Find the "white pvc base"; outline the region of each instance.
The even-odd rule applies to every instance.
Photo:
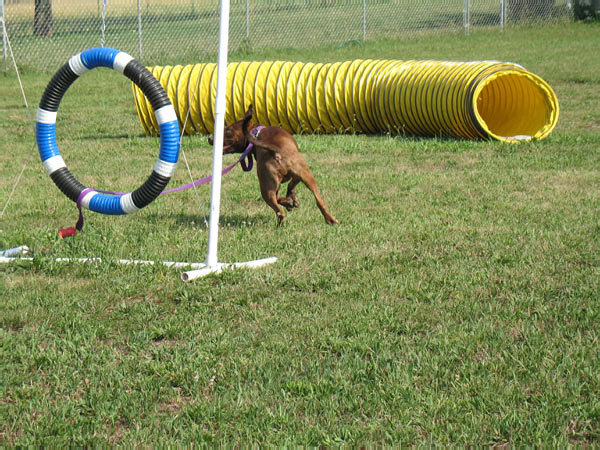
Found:
[[[205,266],[205,263],[197,263],[179,262],[163,261],[157,262],[149,260],[136,260],[120,259],[115,261],[116,263],[124,265],[151,265],[160,264],[170,268],[184,268],[188,267],[195,268],[201,268]],[[95,257],[91,258],[55,258],[55,262],[67,262],[90,263],[101,263],[103,258]],[[8,263],[22,261],[33,261],[33,257],[0,257],[0,263]]]
[[[224,269],[247,268],[257,268],[269,264],[271,264],[277,261],[276,256],[263,259],[245,262],[235,263],[218,263],[212,266],[206,266],[200,269],[183,272],[180,278],[184,281],[191,281],[198,278],[203,277],[212,273],[221,273]]]
[[[30,251],[29,247],[25,245],[20,246],[0,251],[0,257],[12,257],[20,255],[25,255],[29,253],[30,253]]]
[[[120,259],[115,261],[119,264],[128,265],[151,265],[160,264],[170,268],[187,268],[194,269],[182,273],[181,278],[184,281],[190,281],[213,273],[220,274],[223,270],[241,268],[257,268],[277,261],[276,256],[263,259],[238,263],[218,263],[210,267],[205,263],[195,263],[181,262],[161,261],[157,262],[149,260],[136,260]],[[55,262],[102,263],[102,258],[55,258]],[[9,263],[21,261],[33,261],[33,257],[10,257],[0,256],[0,263]],[[17,248],[25,252],[24,246]]]

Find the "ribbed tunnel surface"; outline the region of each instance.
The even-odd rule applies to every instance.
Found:
[[[368,59],[331,63],[314,63],[274,61],[229,63],[227,77],[227,124],[240,119],[250,104],[254,105],[254,121],[262,125],[278,125],[293,133],[389,133],[422,136],[449,136],[468,139],[494,139],[511,142],[546,138],[555,127],[559,117],[559,105],[553,90],[545,81],[516,64],[487,61],[463,62],[429,61],[373,60]],[[208,63],[183,66],[157,66],[149,69],[165,89],[175,107],[181,129],[185,128],[185,133],[212,133],[214,124],[213,112],[216,93],[216,64]],[[141,123],[147,134],[158,135],[158,127],[150,104],[138,87],[133,85],[134,98]]]

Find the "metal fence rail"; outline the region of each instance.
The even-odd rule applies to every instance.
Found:
[[[217,52],[218,0],[62,0],[0,0],[0,10],[3,59],[7,61],[6,40],[10,39],[17,63],[53,70],[70,56],[86,48],[104,44],[127,52],[148,64],[187,63],[202,62]],[[418,32],[469,32],[476,28],[493,27],[498,29],[524,23],[546,23],[569,20],[572,14],[570,0],[267,0],[231,0],[230,51],[236,51],[245,48],[307,47],[322,44],[339,44],[385,37],[397,37]]]

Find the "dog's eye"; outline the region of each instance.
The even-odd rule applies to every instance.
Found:
[[[231,137],[232,134],[230,130],[226,130],[224,134],[227,137]]]

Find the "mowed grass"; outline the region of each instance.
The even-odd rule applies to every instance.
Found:
[[[233,59],[272,59],[328,61],[367,57],[508,60],[520,63],[549,82],[559,97],[562,115],[556,131],[545,141],[516,145],[499,143],[383,136],[297,136],[298,142],[339,225],[327,227],[305,186],[298,187],[301,207],[289,214],[286,226],[277,229],[275,216],[260,198],[256,176],[236,169],[223,179],[218,259],[229,263],[277,255],[278,263],[261,269],[229,271],[186,284],[179,280],[180,271],[157,266],[124,266],[114,263],[118,258],[203,262],[208,240],[203,215],[191,191],[163,196],[135,215],[112,217],[86,212],[85,230],[73,238],[60,240],[57,229],[75,224],[78,209],[54,185],[39,163],[30,121],[14,73],[0,73],[0,204],[3,208],[24,163],[27,167],[0,222],[0,249],[26,244],[35,252],[34,261],[0,266],[0,443],[7,445],[135,445],[199,443],[350,445],[369,444],[597,444],[600,439],[600,248],[600,60],[594,56],[600,29],[596,23],[565,26],[401,41],[368,42],[364,47],[259,52],[233,55]],[[70,88],[59,109],[58,142],[69,168],[82,183],[99,189],[132,190],[147,178],[158,153],[158,140],[142,136],[127,79],[111,71],[98,69],[86,74]],[[210,173],[211,151],[204,137],[185,137],[182,145],[195,177]],[[32,111],[52,74],[27,71],[22,75]],[[55,257],[103,257],[102,264],[55,263]],[[171,186],[189,181],[182,161]],[[208,212],[210,187],[198,189],[203,208]]]

